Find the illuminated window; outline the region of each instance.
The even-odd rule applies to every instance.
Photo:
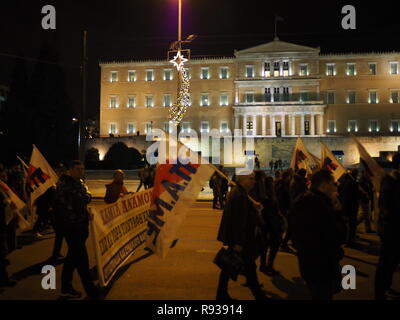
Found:
[[[283,68],[282,66],[283,72],[283,76],[285,77],[289,76],[289,63],[288,61],[284,61],[283,64]]]
[[[145,134],[151,133],[153,129],[153,124],[151,121],[150,123],[146,123],[145,126]]]
[[[127,105],[128,108],[135,108],[136,106],[136,97],[134,96],[128,96],[128,100]]]
[[[136,81],[136,71],[134,70],[129,70],[128,73],[128,82],[132,82]]]
[[[182,122],[182,132],[187,133],[189,133],[191,130],[190,123],[188,122]]]
[[[274,77],[279,77],[280,75],[280,62],[274,62]]]
[[[400,132],[400,120],[391,120],[391,122],[390,131],[396,133]]]
[[[112,134],[117,134],[118,132],[117,128],[117,124],[115,123],[111,123],[110,126],[109,133]]]
[[[370,120],[369,123],[369,132],[379,132],[379,125],[377,120]]]
[[[153,101],[153,96],[151,95],[146,95],[146,107],[149,108],[153,107],[154,106]]]
[[[333,63],[328,63],[330,64],[326,64],[326,75],[329,76],[335,76],[336,74],[335,64]]]
[[[172,69],[164,69],[164,80],[168,80],[166,81],[172,80]]]
[[[253,130],[253,121],[247,121],[246,125],[246,129],[249,130]]]
[[[347,69],[346,73],[348,76],[352,76],[356,75],[356,67],[355,63],[347,63]]]
[[[111,71],[110,81],[113,82],[117,82],[118,80],[118,72],[116,71]]]
[[[220,67],[220,79],[228,79],[229,76],[228,71],[228,67]]]
[[[209,68],[210,67],[202,67],[201,70],[201,79],[205,80],[206,79],[210,79]]]
[[[220,132],[227,132],[228,130],[228,122],[226,121],[221,121],[220,124]]]
[[[154,81],[154,70],[146,70],[146,81]]]
[[[110,97],[110,108],[118,108],[117,99],[117,97]]]
[[[245,102],[248,103],[253,103],[255,102],[254,97],[254,92],[246,92],[245,95]]]
[[[163,102],[164,107],[171,107],[172,105],[172,95],[170,94],[165,94],[164,97],[164,104]]]
[[[265,62],[264,65],[264,76],[266,77],[270,77],[271,75],[271,66],[270,62]]]
[[[348,132],[358,132],[357,121],[355,120],[348,120]]]
[[[377,104],[378,102],[378,94],[376,90],[370,90],[369,93],[368,103],[373,104]]]
[[[190,68],[184,68],[186,74],[189,79],[191,79],[191,77]]]
[[[355,104],[356,102],[356,92],[351,90],[352,91],[348,91],[347,94],[348,95],[347,98],[347,103],[350,104]]]
[[[399,91],[397,90],[391,90],[390,95],[391,93],[390,98],[390,103],[399,103]]]
[[[329,90],[331,91],[327,91],[327,104],[335,104],[335,91]]]
[[[129,122],[127,128],[127,134],[134,134],[136,131],[135,124],[133,122]]]
[[[249,78],[253,78],[255,75],[254,70],[254,66],[252,65],[246,65],[246,77]]]
[[[372,75],[376,75],[377,69],[377,64],[375,63],[371,63],[367,64],[369,65],[369,74]]]
[[[209,98],[209,94],[207,93],[202,93],[201,96],[201,100],[200,105],[203,106],[209,106],[210,104]]]
[[[201,124],[200,132],[209,132],[209,121],[202,121]]]
[[[220,96],[220,106],[228,106],[228,94],[226,93],[222,93]]]
[[[327,132],[330,133],[335,133],[336,131],[336,121],[334,120],[328,120],[327,125]]]
[[[390,62],[390,74],[395,75],[399,74],[398,73],[398,62]]]
[[[302,76],[308,76],[308,64],[301,64],[300,67],[299,75]]]

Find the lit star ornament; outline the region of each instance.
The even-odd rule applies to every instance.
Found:
[[[189,60],[182,56],[181,51],[178,51],[176,56],[172,60],[168,61],[173,64],[177,69],[179,71],[183,69],[183,65]]]

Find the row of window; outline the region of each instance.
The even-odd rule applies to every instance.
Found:
[[[376,133],[380,131],[380,127],[379,122],[378,120],[369,120],[369,122],[368,131]],[[348,132],[358,132],[359,128],[358,121],[356,120],[348,120],[347,129]],[[396,133],[400,132],[400,120],[391,120],[390,126],[389,128],[390,132]],[[336,120],[328,120],[327,123],[327,127],[326,132],[329,133],[333,133],[337,132],[336,125]]]
[[[327,63],[326,66],[326,75],[329,76],[333,76],[337,75],[337,70],[336,63]],[[347,63],[346,66],[346,75],[350,76],[354,76],[357,75],[356,64],[357,63]],[[389,74],[394,75],[400,74],[399,73],[399,69],[398,62],[389,62]],[[371,75],[376,75],[377,73],[377,63],[375,62],[372,62],[368,63],[368,74]]]
[[[200,96],[200,106],[210,106],[211,104],[210,93],[202,93]],[[219,97],[219,106],[229,106],[229,93],[221,93]],[[126,108],[135,108],[137,105],[137,100],[135,95],[129,95],[127,101]],[[164,94],[163,99],[163,107],[171,107],[173,103],[172,98],[172,94]],[[145,107],[150,108],[154,107],[154,95],[145,95]],[[117,96],[111,96],[110,99],[109,108],[118,108],[120,107]]]
[[[138,130],[135,122],[128,122],[126,129],[126,134],[136,134]],[[209,121],[201,121],[200,132],[210,132],[210,125]],[[109,130],[109,134],[115,134],[122,133],[124,132],[119,132],[117,123],[110,123]],[[219,129],[221,133],[228,132],[229,128],[228,125],[228,121],[222,120],[224,121],[220,121],[220,129]],[[191,127],[190,122],[182,122],[181,127],[181,132],[191,132]],[[150,133],[153,129],[153,122],[149,122],[144,125],[144,134]],[[163,130],[166,132],[170,132],[171,128],[171,124],[168,122],[164,122]]]
[[[229,67],[224,66],[219,68],[219,79],[229,79]],[[201,67],[200,78],[205,80],[211,78],[210,69],[209,67]],[[145,72],[145,76],[144,81],[155,81],[155,73],[154,69],[147,69]],[[173,69],[163,69],[163,80],[170,81],[168,80],[173,80]],[[128,74],[127,79],[128,82],[133,82],[138,80],[137,74],[137,70],[128,70]],[[119,80],[118,71],[110,71],[110,82],[118,82]],[[189,78],[191,78],[190,69],[188,68],[184,68]]]
[[[369,90],[368,93],[368,98],[367,102],[371,104],[375,104],[379,103],[379,98],[378,91],[376,90]],[[326,100],[327,104],[333,104],[337,103],[336,98],[336,92],[333,90],[329,90],[328,92],[327,90]],[[351,104],[355,104],[356,102],[356,91],[352,90],[348,90],[347,93],[346,99],[346,103]],[[399,90],[390,90],[390,93],[388,101],[390,103],[399,103]]]

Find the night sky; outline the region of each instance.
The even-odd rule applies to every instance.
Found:
[[[16,55],[25,57],[31,71],[34,67],[39,51],[45,41],[49,42],[60,55],[60,62],[66,75],[67,83],[67,92],[76,109],[80,107],[80,64],[82,44],[82,30],[88,30],[88,117],[99,117],[99,61],[117,61],[144,58],[165,58],[169,44],[177,38],[177,0],[164,0],[62,1],[13,0],[8,3],[3,0],[0,13],[0,84],[9,84]],[[338,1],[289,1],[183,0],[183,36],[195,33],[198,37],[190,46],[193,55],[218,55],[233,56],[233,49],[243,49],[270,41],[274,38],[274,14],[281,16],[285,21],[278,24],[278,35],[281,40],[312,46],[321,46],[321,53],[339,52],[400,51],[400,22],[394,2],[381,1],[376,5],[370,2]],[[54,5],[57,11],[57,29],[52,31],[41,29],[42,14],[40,9],[47,4]],[[357,12],[357,30],[343,30],[341,26],[342,17],[341,8],[347,4],[355,5]]]

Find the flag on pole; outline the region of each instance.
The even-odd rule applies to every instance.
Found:
[[[292,156],[290,168],[294,169],[296,171],[302,168],[306,169],[308,173],[312,173],[312,167],[314,166],[318,166],[318,162],[316,161],[317,157],[313,156],[307,149],[304,144],[301,138],[297,138],[297,139]]]
[[[58,179],[57,175],[51,167],[35,145],[33,145],[33,150],[29,166],[26,183],[27,192],[31,202],[33,204],[36,199],[41,195],[45,193],[48,188],[57,183]]]
[[[374,185],[375,190],[379,193],[380,188],[380,184],[385,174],[385,173],[383,169],[369,154],[360,142],[354,136],[353,138],[358,148],[359,153],[360,157],[360,161],[367,172],[369,174]]]
[[[0,191],[3,195],[6,200],[11,203],[15,206],[15,211],[17,214],[19,219],[18,222],[19,229],[22,231],[28,230],[31,226],[29,222],[21,215],[20,211],[24,209],[26,205],[8,186],[7,184],[0,180]],[[12,216],[5,220],[9,220],[6,222],[11,222]]]
[[[146,238],[146,247],[162,258],[165,258],[169,249],[176,241],[176,234],[179,228],[197,197],[203,185],[209,180],[215,169],[210,163],[201,163],[201,157],[198,157],[197,165],[193,163],[183,164],[178,160],[176,164],[172,164],[168,159],[166,164],[158,164],[156,171],[151,204],[149,212],[147,237]]]
[[[321,142],[321,167],[330,171],[336,182],[337,181],[338,181],[342,175],[346,173],[346,169],[343,166],[336,158],[333,154],[325,144]]]

